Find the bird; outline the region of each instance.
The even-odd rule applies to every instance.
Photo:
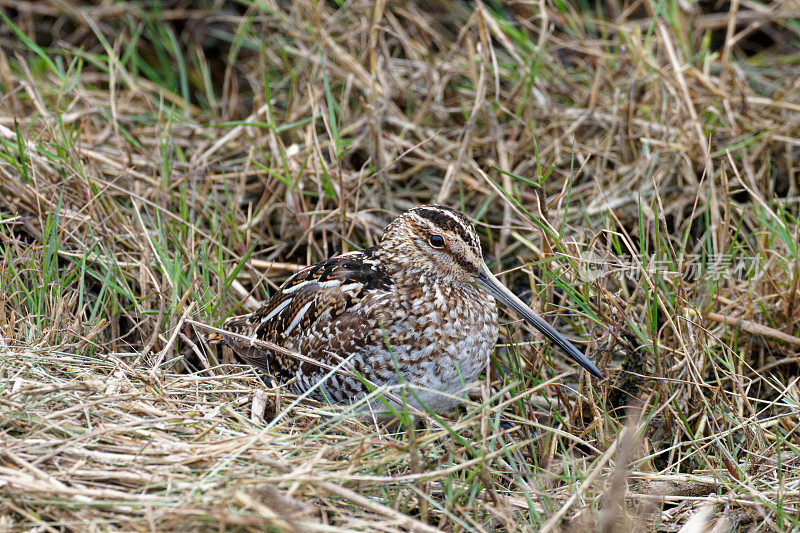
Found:
[[[499,335],[497,301],[504,303],[593,376],[604,378],[594,363],[496,278],[484,263],[479,236],[469,217],[456,209],[440,205],[423,205],[408,210],[388,225],[377,245],[360,251],[343,253],[301,270],[289,278],[264,305],[251,314],[230,317],[222,325],[222,340],[259,373],[286,384],[294,394],[308,394],[318,400],[344,405],[365,400],[371,410],[389,405],[397,409],[403,401],[413,408],[444,414],[452,411],[464,400],[466,387],[484,372]],[[382,403],[371,401],[370,392],[379,387],[389,392]],[[267,341],[284,349],[272,349],[256,341]]]

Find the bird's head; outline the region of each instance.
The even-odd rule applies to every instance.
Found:
[[[483,260],[479,236],[473,224],[463,213],[448,207],[436,205],[426,205],[411,209],[399,217],[386,228],[380,247],[383,253],[393,257],[393,261],[415,277],[425,275],[429,279],[444,283],[467,284],[478,286],[512,309],[522,318],[542,333],[568,355],[596,377],[603,378],[597,367],[571,343],[498,280],[490,271]]]

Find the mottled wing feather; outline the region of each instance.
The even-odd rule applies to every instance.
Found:
[[[356,349],[383,343],[380,332],[362,328],[366,324],[374,324],[391,320],[381,300],[390,293],[392,279],[370,259],[370,250],[340,255],[303,270],[288,279],[266,304],[250,315],[230,318],[223,328],[252,339],[267,340],[331,366],[338,364],[343,356],[353,353]],[[309,377],[328,371],[312,363],[256,346],[248,340],[236,337],[225,337],[225,342],[246,361],[259,370],[286,382],[293,377]]]

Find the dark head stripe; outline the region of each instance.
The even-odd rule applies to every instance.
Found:
[[[464,242],[473,247],[478,248],[479,246],[477,235],[469,219],[463,214],[451,208],[443,206],[423,206],[414,210],[414,213],[446,231],[456,232]]]

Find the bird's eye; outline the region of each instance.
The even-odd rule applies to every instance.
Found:
[[[445,242],[442,236],[437,234],[434,234],[429,237],[429,242],[432,247],[436,248],[440,248],[444,247]]]

